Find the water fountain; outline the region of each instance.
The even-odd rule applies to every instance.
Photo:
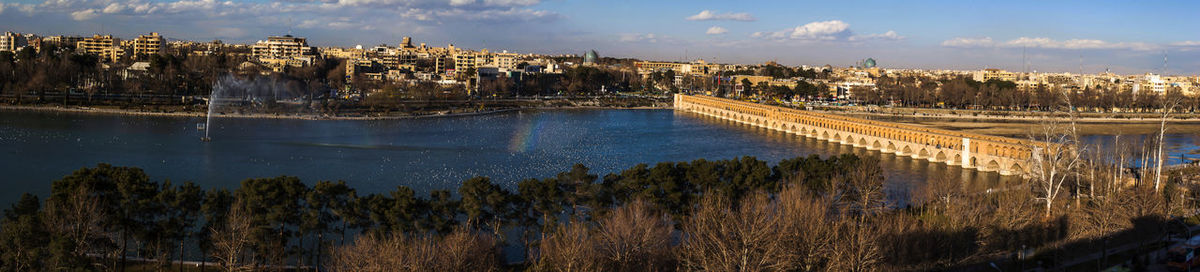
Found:
[[[211,141],[209,133],[211,130],[209,129],[210,127],[215,106],[217,102],[217,96],[219,91],[223,89],[221,86],[221,81],[217,81],[214,85],[210,94],[210,98],[208,102],[208,110],[206,116],[206,121],[203,126],[205,133],[201,140],[203,142],[207,142]]]
[[[299,93],[276,78],[268,77],[256,77],[252,79],[243,80],[230,75],[226,75],[215,81],[209,98],[207,114],[205,123],[197,124],[197,129],[205,132],[200,141],[207,142],[211,141],[210,135],[213,116],[218,106],[228,101],[240,103],[239,111],[250,111],[266,109],[277,110],[263,105],[275,104],[299,97]],[[256,106],[263,106],[256,109]]]

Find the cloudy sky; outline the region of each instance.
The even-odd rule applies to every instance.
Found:
[[[873,57],[882,67],[967,69],[994,68],[1048,71],[1142,73],[1163,71],[1163,57],[1168,55],[1167,74],[1200,74],[1200,2],[1184,1],[817,1],[507,0],[0,0],[0,30],[46,34],[88,35],[101,32],[126,37],[155,30],[172,39],[251,42],[287,32],[306,37],[316,46],[395,45],[404,35],[439,47],[453,42],[458,47],[542,53],[577,53],[593,48],[606,56],[678,61],[698,58],[727,63],[756,63],[771,60],[790,65],[851,65],[862,58]]]

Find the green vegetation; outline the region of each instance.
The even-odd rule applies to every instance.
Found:
[[[309,270],[317,267],[334,271],[491,271],[504,269],[553,270],[822,270],[833,271],[956,269],[995,261],[1009,268],[1019,264],[997,257],[1025,247],[1055,254],[1039,259],[1051,265],[1072,258],[1066,249],[1094,247],[1100,241],[1126,242],[1150,239],[1159,234],[1145,230],[1163,225],[1166,218],[1193,206],[1176,177],[1160,194],[1145,185],[1122,185],[1102,171],[1075,180],[1074,204],[1058,200],[1046,211],[1037,197],[1037,181],[990,193],[970,192],[952,177],[938,177],[902,196],[884,189],[884,175],[877,158],[845,155],[823,159],[815,156],[786,159],[775,165],[750,157],[729,160],[644,164],[600,177],[581,164],[551,178],[522,180],[513,191],[484,177],[469,178],[454,192],[438,189],[420,197],[409,187],[361,196],[344,182],[321,181],[308,185],[293,177],[245,179],[238,188],[204,190],[191,183],[154,182],[140,169],[103,164],[77,171],[53,183],[51,195],[44,202],[28,193],[6,210],[0,224],[0,268],[7,271],[177,269],[172,260],[206,261],[225,270]],[[527,258],[520,264],[503,264],[504,256]],[[895,206],[897,197],[914,205]],[[505,243],[528,251],[507,251]]]
[[[1179,110],[1190,113],[1200,108],[1200,96],[1185,96],[1179,88],[1170,87],[1165,94],[1150,92],[1143,92],[1136,94],[1130,90],[1123,90],[1115,87],[1091,86],[1066,89],[1041,85],[1028,88],[1019,88],[1015,82],[992,79],[985,82],[976,81],[968,77],[957,77],[940,79],[914,76],[902,76],[890,77],[884,76],[876,79],[876,88],[855,88],[850,90],[855,99],[868,104],[885,105],[892,103],[903,106],[931,108],[936,107],[993,110],[1047,111],[1064,108],[1094,112],[1131,111],[1152,112],[1164,107],[1164,101],[1178,103]]]

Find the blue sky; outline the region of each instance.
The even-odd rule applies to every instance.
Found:
[[[580,53],[593,48],[603,55],[660,60],[708,59],[720,62],[755,63],[771,60],[790,65],[848,65],[870,56],[888,68],[964,69],[999,68],[1014,70],[1064,71],[1094,73],[1108,69],[1120,73],[1161,72],[1164,51],[1169,57],[1167,74],[1200,74],[1200,3],[1193,1],[695,1],[470,0],[286,0],[270,1],[166,0],[19,0],[0,3],[0,27],[7,31],[85,35],[103,31],[125,37],[154,30],[175,39],[251,42],[276,34],[291,33],[309,38],[317,46],[396,44],[404,35],[440,47],[452,42],[458,47],[543,53]]]

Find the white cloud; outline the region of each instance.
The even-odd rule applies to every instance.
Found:
[[[944,41],[940,44],[945,47],[967,48],[990,47],[994,45],[993,39],[989,37],[977,38],[970,38],[958,37],[953,39]]]
[[[688,17],[685,19],[692,21],[722,20],[741,21],[754,21],[757,19],[748,13],[720,13],[708,10],[704,10],[697,14]]]
[[[93,19],[99,16],[99,15],[95,9],[84,9],[86,10],[75,11],[70,14],[73,19],[77,21],[84,21]]]
[[[1181,41],[1179,42],[1174,42],[1169,44],[1170,46],[1185,47],[1200,47],[1200,41]]]
[[[657,43],[659,37],[652,33],[644,34],[639,34],[633,33],[635,34],[621,34],[619,38],[619,42],[638,42]]]
[[[871,34],[855,36],[851,36],[848,40],[853,41],[879,40],[885,41],[892,41],[901,40],[906,37],[898,35],[895,31],[890,30],[886,32],[881,34]]]
[[[728,32],[728,30],[722,27],[717,26],[713,26],[709,28],[708,28],[706,32],[706,34],[711,35],[716,35],[723,34]]]
[[[759,38],[781,40],[786,39],[815,41],[830,41],[848,39],[853,35],[849,28],[849,24],[839,20],[831,20],[829,21],[821,21],[808,23],[797,27],[773,32],[754,32],[751,37]]]
[[[110,4],[103,9],[103,13],[110,14],[120,13],[121,12],[125,9],[124,6],[119,3],[115,3],[115,2]]]
[[[1161,47],[1154,44],[1139,42],[1110,42],[1101,40],[1089,39],[1078,39],[1058,40],[1042,37],[1022,37],[998,43],[994,41],[989,37],[979,38],[959,38],[943,41],[941,46],[960,48],[985,48],[992,47],[1015,48],[1034,48],[1047,49],[1080,50],[1113,49],[1144,51],[1156,50]]]
[[[26,5],[20,5],[18,9],[24,13],[28,15],[32,15],[36,10],[36,6],[34,5],[28,4]]]
[[[1022,37],[1004,43],[1003,46],[1010,47],[1025,47],[1036,48],[1059,49],[1121,49],[1138,50],[1142,51],[1147,50],[1154,50],[1159,47],[1151,44],[1138,42],[1120,42],[1116,43],[1090,39],[1073,39],[1060,41],[1041,37],[1036,38]]]

